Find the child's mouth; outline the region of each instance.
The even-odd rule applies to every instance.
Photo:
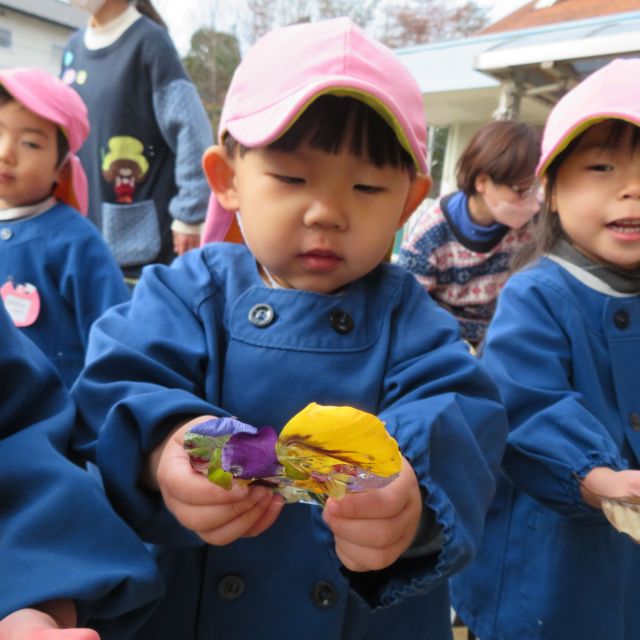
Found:
[[[640,236],[640,219],[629,218],[631,219],[627,219],[617,220],[606,225],[608,229],[609,229],[616,234],[620,235],[627,236],[631,239],[632,236]]]
[[[329,271],[335,268],[342,260],[340,257],[331,251],[325,250],[312,250],[299,255],[306,268],[315,271]]]

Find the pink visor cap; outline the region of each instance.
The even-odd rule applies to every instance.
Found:
[[[79,160],[75,154],[83,144],[89,132],[89,124],[86,106],[78,94],[70,87],[54,76],[42,70],[33,68],[0,69],[0,83],[14,99],[36,115],[59,126],[67,139],[70,151],[67,157],[69,171],[63,171],[59,182],[54,192],[55,196],[86,215],[88,206],[88,191],[86,175],[80,164]]]
[[[545,127],[542,142],[542,154],[536,172],[539,177],[543,176],[555,158],[577,137],[591,126],[606,119],[621,119],[640,127],[640,59],[616,59],[593,73],[562,97],[549,114]]]
[[[311,103],[319,96],[327,93],[352,97],[363,101],[377,112],[392,128],[401,144],[411,157],[419,173],[428,174],[427,151],[427,129],[424,102],[418,83],[391,50],[370,38],[347,17],[289,26],[273,30],[251,47],[235,72],[226,96],[219,127],[219,142],[223,142],[225,132],[229,132],[238,143],[250,148],[265,146],[281,137]],[[223,240],[231,225],[233,214],[224,209],[212,194],[201,243]]]
[[[423,98],[417,82],[391,50],[370,38],[347,17],[301,24],[276,29],[261,38],[248,52],[235,72],[225,100],[219,127],[219,140],[227,131],[241,144],[248,147],[265,146],[279,138],[315,98],[326,93],[349,96],[362,100],[376,111],[393,129],[402,145],[412,158],[419,172],[427,175],[427,131]]]

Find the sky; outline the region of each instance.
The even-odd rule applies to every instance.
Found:
[[[171,35],[181,55],[185,55],[188,51],[191,34],[197,29],[203,25],[215,23],[216,27],[221,30],[229,29],[235,22],[234,18],[239,2],[235,0],[182,0],[178,2],[174,0],[153,0],[154,4],[168,24]],[[480,4],[491,8],[490,19],[494,22],[527,3],[530,0],[475,0]]]

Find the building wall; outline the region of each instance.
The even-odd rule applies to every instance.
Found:
[[[61,25],[13,9],[0,2],[0,68],[29,66],[41,68],[57,75],[60,69],[62,50],[74,28]]]
[[[457,161],[474,134],[487,121],[472,123],[458,123],[452,124],[449,128],[443,171],[442,184],[439,195],[444,195],[457,190],[456,177],[456,169]]]

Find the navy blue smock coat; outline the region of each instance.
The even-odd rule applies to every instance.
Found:
[[[159,562],[164,571],[167,596],[134,638],[268,638],[296,634],[308,640],[339,638],[451,638],[447,578],[470,560],[481,536],[486,508],[494,492],[494,472],[502,453],[507,424],[492,381],[458,338],[457,323],[431,300],[410,273],[391,265],[383,265],[336,295],[266,287],[246,246],[214,243],[177,259],[171,267],[148,266],[130,302],[112,309],[94,326],[88,353],[88,366],[73,390],[91,433],[100,429],[97,458],[115,507],[146,539],[159,544]],[[380,416],[413,466],[441,532],[438,550],[419,558],[403,558],[385,571],[355,574],[342,570],[319,508],[287,504],[277,522],[262,535],[217,548],[203,545],[164,509],[158,496],[139,488],[142,460],[179,421],[202,414],[233,415],[250,424],[280,427],[311,401],[329,405],[352,405]],[[353,330],[345,331],[345,313],[353,320]],[[120,640],[128,636],[123,628],[111,631]]]
[[[557,263],[545,258],[537,265],[511,277],[501,294],[495,318],[488,332],[483,361],[499,385],[511,421],[503,469],[512,483],[500,477],[496,497],[489,511],[483,544],[476,560],[452,581],[454,606],[466,622],[482,640],[559,640],[635,640],[640,637],[640,604],[637,581],[640,571],[640,547],[625,535],[617,532],[600,511],[585,505],[580,496],[578,480],[598,465],[620,470],[640,467],[640,296],[606,295],[582,282]]]
[[[40,310],[34,323],[19,329],[35,343],[54,365],[66,386],[70,388],[83,366],[90,327],[97,318],[111,306],[128,300],[130,296],[121,271],[97,228],[73,208],[51,199],[52,207],[36,216],[0,222],[0,287],[10,281],[16,286],[30,284],[36,288],[40,304]]]
[[[160,581],[154,561],[138,538],[111,509],[99,485],[92,476],[68,459],[75,409],[67,391],[48,360],[13,324],[0,303],[0,489],[0,619],[16,610],[57,598],[75,599],[78,608],[80,625],[90,616],[100,619],[116,616],[120,619],[127,613],[155,599],[160,592]]]

